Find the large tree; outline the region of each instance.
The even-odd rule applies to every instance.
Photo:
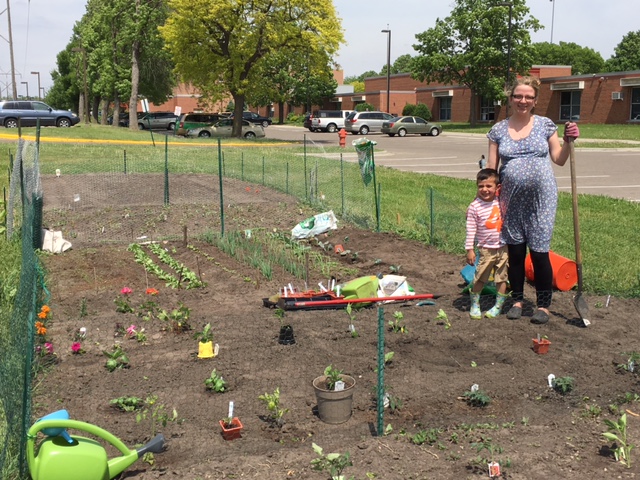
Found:
[[[177,72],[183,80],[199,88],[205,98],[214,101],[222,98],[229,94],[234,98],[234,119],[233,136],[240,136],[242,112],[246,100],[260,84],[272,81],[259,74],[264,71],[263,64],[270,62],[275,54],[284,53],[292,57],[305,56],[308,51],[323,51],[331,59],[343,41],[342,29],[332,1],[311,2],[304,0],[169,0],[171,14],[161,31],[175,62]]]
[[[639,31],[627,33],[622,39],[620,43],[615,47],[613,56],[606,61],[606,69],[611,72],[618,72],[640,70],[640,29]]]
[[[534,64],[547,65],[572,65],[572,75],[596,73],[604,71],[605,63],[601,55],[593,49],[586,47],[582,47],[575,43],[571,42],[561,42],[558,44],[554,44],[547,42],[541,42],[532,44],[533,50],[532,55]]]
[[[530,32],[539,30],[541,26],[537,19],[531,17],[525,0],[511,0],[510,6],[501,6],[490,0],[456,0],[451,15],[444,19],[437,18],[435,26],[424,32],[416,35],[418,42],[414,47],[418,54],[411,63],[412,76],[421,81],[463,85],[471,90],[471,122],[475,123],[476,95],[481,95],[488,98],[501,99],[505,97],[504,91],[507,75],[507,63],[510,63],[511,75],[527,73],[532,65]]]

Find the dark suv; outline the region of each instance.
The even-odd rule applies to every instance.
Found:
[[[25,127],[36,126],[38,122],[43,126],[70,127],[79,123],[80,119],[75,113],[64,110],[56,110],[44,103],[39,101],[5,101],[0,103],[0,124],[8,128],[17,128],[19,125]]]
[[[272,124],[272,118],[262,116],[254,112],[244,111],[243,114],[243,119],[253,123],[262,125],[265,128]],[[233,118],[232,114],[229,118]]]

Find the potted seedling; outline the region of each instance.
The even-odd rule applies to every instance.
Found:
[[[342,371],[335,368],[330,364],[324,371],[323,375],[316,377],[313,381],[313,387],[316,395],[318,414],[320,419],[326,423],[333,424],[338,424],[346,422],[351,417],[354,386],[356,382],[353,377],[342,373]]]
[[[275,308],[274,315],[280,320],[280,328],[278,342],[283,345],[290,345],[295,344],[295,340],[292,325],[285,323],[284,318],[286,314],[285,310],[281,308]]]
[[[233,417],[234,407],[234,402],[230,400],[229,407],[228,416],[218,421],[222,430],[222,435],[224,439],[229,441],[234,439],[241,438],[241,433],[243,429],[243,425],[238,417]]]
[[[537,338],[532,339],[533,343],[533,349],[536,354],[544,354],[548,353],[549,346],[551,343],[545,336],[541,337],[538,333]]]
[[[198,358],[204,359],[214,357],[213,342],[213,334],[210,323],[207,323],[200,332],[197,332],[193,337],[199,340],[198,345]]]

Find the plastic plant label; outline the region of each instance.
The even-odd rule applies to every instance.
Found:
[[[336,381],[334,387],[334,391],[343,391],[345,386],[344,382],[342,381]]]
[[[477,384],[473,384],[471,387],[471,392],[477,392],[479,389],[479,385]]]
[[[352,324],[350,324],[349,327],[350,332],[353,333],[355,332],[355,326]]]
[[[548,377],[548,384],[549,388],[553,388],[553,384],[555,379],[555,375],[553,374],[549,374]]]
[[[214,357],[217,357],[219,352],[219,344],[216,343],[214,346],[214,349],[213,353]]]
[[[492,462],[488,464],[489,474],[489,478],[493,478],[500,477],[501,475],[500,467],[499,463],[495,462]]]
[[[74,202],[79,202],[80,200],[80,194],[74,194],[73,198]]]
[[[230,401],[229,404],[228,414],[228,418],[233,418],[234,406],[234,402],[232,401]]]
[[[385,393],[383,399],[384,408],[389,408],[390,404],[390,400],[389,393]]]

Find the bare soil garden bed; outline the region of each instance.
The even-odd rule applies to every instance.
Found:
[[[592,326],[581,329],[570,292],[555,293],[550,323],[541,327],[528,322],[534,307],[527,303],[522,320],[512,321],[505,318],[470,320],[468,296],[461,293],[463,259],[388,233],[375,233],[344,224],[320,240],[345,246],[351,253],[344,256],[312,247],[338,266],[332,269],[340,283],[362,276],[399,272],[418,293],[442,294],[433,305],[417,306],[415,301],[384,306],[386,323],[401,311],[407,333],[385,331],[385,351],[395,353],[384,372],[389,391],[402,407],[385,410],[384,423],[393,429],[386,435],[378,436],[375,399],[378,309],[358,309],[354,321],[359,337],[352,337],[346,310],[311,310],[287,312],[285,319],[294,327],[295,345],[278,344],[279,319],[262,303],[290,282],[302,289],[304,283],[278,267],[270,280],[209,244],[188,235],[189,248],[179,239],[161,245],[207,284],[204,288],[171,289],[136,262],[126,242],[104,245],[83,241],[82,231],[122,222],[124,209],[67,211],[63,225],[45,210],[45,226],[63,230],[74,224],[73,249],[45,258],[52,314],[47,331],[58,361],[39,381],[33,403],[36,417],[65,407],[73,419],[92,423],[110,431],[131,447],[151,439],[154,428],[150,420],[137,422],[135,412],[123,413],[109,405],[112,398],[155,395],[167,414],[177,411],[177,420],[156,427],[167,437],[166,451],[156,456],[153,466],[138,460],[121,478],[221,479],[226,478],[328,479],[330,474],[312,470],[313,442],[328,452],[350,453],[353,464],[342,473],[348,478],[415,479],[488,477],[484,460],[499,460],[505,479],[551,478],[631,478],[639,472],[614,461],[602,418],[618,419],[610,410],[628,411],[630,443],[640,442],[640,404],[632,398],[638,390],[638,376],[615,366],[626,362],[623,352],[639,351],[637,325],[640,300],[587,296]],[[247,185],[236,183],[238,201],[228,206],[226,230],[266,229],[286,232],[314,213],[282,194],[260,189],[260,195],[244,195]],[[312,381],[330,364],[356,379],[352,418],[342,425],[328,425],[318,419]],[[178,333],[157,317],[146,321],[134,313],[118,313],[114,301],[125,286],[133,289],[128,298],[136,313],[149,300],[169,312],[184,304],[190,311],[191,331]],[[164,211],[156,237],[165,229],[180,234],[183,222],[193,233],[192,222],[205,222],[213,231],[220,228],[215,214],[182,220],[194,207],[178,206]],[[210,321],[220,353],[214,359],[198,359],[198,344],[192,335]],[[281,407],[289,409],[280,428],[265,420],[268,411],[258,397],[279,388]],[[244,427],[241,438],[225,442],[217,422],[227,416],[229,400]],[[108,372],[103,350],[109,350],[118,342],[129,357],[129,368]],[[576,379],[573,390],[565,396],[548,387],[548,374]],[[475,384],[492,399],[486,407],[469,406],[462,396]],[[208,392],[204,382],[215,368],[230,387],[223,393]],[[548,355],[535,355],[531,341],[540,333],[552,341]],[[87,329],[83,355],[71,353],[74,335],[82,326]],[[131,325],[145,329],[146,342],[139,342],[122,332]],[[328,278],[313,268],[308,274],[311,287]],[[132,206],[125,212],[133,219],[150,209]],[[447,322],[437,318],[440,308],[447,314]],[[493,298],[486,297],[483,310],[490,308]],[[148,288],[158,289],[157,296],[144,294]],[[529,286],[525,296],[534,298]]]

